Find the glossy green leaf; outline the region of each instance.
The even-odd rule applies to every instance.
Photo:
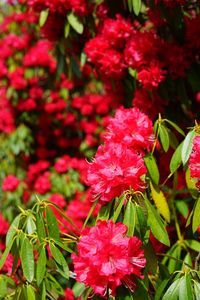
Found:
[[[169,148],[170,144],[169,136],[168,131],[163,125],[160,125],[159,128],[159,135],[162,146],[165,152],[167,152]]]
[[[170,286],[167,290],[162,299],[163,300],[178,300],[179,286],[180,282],[180,278],[178,279],[176,279]]]
[[[59,235],[60,237],[59,231],[57,218],[55,216],[53,212],[50,208],[51,207],[46,207],[46,218],[48,231],[49,235],[51,238],[59,240]]]
[[[73,12],[72,12],[68,14],[67,17],[69,23],[72,27],[77,33],[82,34],[84,29],[83,25],[80,21],[78,17],[76,15],[75,16]]]
[[[84,284],[77,282],[76,281],[72,289],[73,292],[75,297],[76,298],[80,297],[82,293],[83,293],[86,288]]]
[[[138,205],[136,205],[136,228],[139,235],[140,239],[142,239],[145,244],[147,238],[148,241],[149,235],[148,237],[147,224],[147,209],[145,205],[145,208],[144,208]]]
[[[135,227],[136,213],[136,208],[134,203],[129,199],[126,205],[126,206],[123,222],[126,226],[127,224],[128,229],[127,234],[129,236],[133,236],[134,231]]]
[[[43,279],[46,272],[46,250],[43,248],[42,248],[39,255],[37,263],[36,274],[36,278],[38,286],[40,285]]]
[[[181,156],[183,143],[181,143],[174,152],[171,159],[170,164],[170,172],[173,173],[178,169],[182,162],[182,158]]]
[[[14,239],[12,239],[8,244],[2,255],[0,259],[0,270],[2,269],[3,265],[4,265],[8,255],[9,254],[11,249],[14,242]]]
[[[130,13],[132,10],[132,0],[128,0],[128,6]]]
[[[46,236],[44,221],[44,218],[43,218],[41,213],[39,211],[36,216],[36,222],[37,232],[40,243],[42,243]]]
[[[28,238],[24,237],[23,240],[21,248],[20,256],[21,260],[23,273],[27,280],[27,281],[32,282],[34,278],[34,267],[35,269],[34,262],[33,247]]]
[[[44,10],[42,11],[41,11],[39,19],[39,23],[40,27],[44,26],[44,24],[45,24],[49,14],[49,11],[48,10]]]
[[[189,274],[185,274],[181,279],[179,285],[179,300],[193,300],[192,285],[191,280],[191,276]]]
[[[190,248],[195,251],[200,252],[200,242],[199,242],[195,240],[185,240],[184,243]]]
[[[28,285],[27,288],[27,300],[36,300],[36,297],[34,288],[30,285]]]
[[[110,212],[112,205],[112,201],[108,203],[107,204],[102,206],[99,211],[97,218],[97,220],[108,220],[109,218]]]
[[[114,212],[113,218],[112,218],[114,223],[115,222],[116,222],[118,218],[124,204],[125,199],[125,195],[123,195],[119,198],[119,202],[117,207],[115,211]]]
[[[140,12],[142,4],[142,1],[140,0],[132,0],[132,4],[133,10],[136,16],[138,16]]]
[[[60,251],[54,244],[50,243],[50,250],[53,257],[58,264],[60,268],[61,266],[63,270],[62,275],[66,278],[68,279],[69,277],[69,269],[66,261],[64,257]]]
[[[44,282],[43,281],[42,290],[41,300],[46,300],[46,287]]]
[[[168,234],[164,225],[161,218],[154,207],[152,205],[149,200],[145,197],[145,201],[148,211],[148,222],[152,232],[156,239],[160,241],[162,243],[168,246],[170,245]]]
[[[149,173],[152,180],[157,186],[159,182],[159,177],[160,177],[158,168],[156,162],[155,157],[154,159],[153,155],[149,154],[144,157],[144,161]]]
[[[64,27],[64,36],[66,39],[69,35],[70,31],[70,25],[67,21]]]
[[[177,129],[175,130],[181,134],[181,135],[185,136],[185,134],[183,130],[175,123],[167,119],[164,119],[164,121],[168,123],[175,129]]]
[[[151,272],[149,273],[155,274],[157,273],[158,263],[156,254],[154,249],[151,243],[149,242],[144,248],[146,260],[147,260],[147,265],[146,265],[148,269]]]
[[[194,136],[195,138],[196,133],[194,131],[190,131],[186,136],[183,142],[182,150],[181,155],[183,164],[184,166],[187,162],[191,153],[193,144],[192,144]]]
[[[193,284],[194,288],[194,292],[196,299],[196,300],[200,300],[200,283],[196,281],[194,281],[194,286]]]
[[[21,214],[19,215],[15,218],[11,224],[6,236],[6,247],[9,246],[9,245],[12,241],[16,233],[16,229],[18,229],[21,217]]]
[[[176,200],[175,203],[175,205],[180,214],[185,218],[187,218],[187,217],[189,213],[189,208],[187,202],[184,200]]]
[[[200,196],[196,201],[196,202],[193,213],[192,223],[192,227],[193,233],[195,233],[197,229],[200,224]]]
[[[28,216],[27,223],[27,230],[28,234],[31,234],[35,232],[36,230],[36,226],[32,216]]]
[[[159,284],[160,285],[156,287],[156,291],[155,298],[154,300],[159,300],[163,299],[161,298],[166,287],[169,281],[169,279],[165,279]]]

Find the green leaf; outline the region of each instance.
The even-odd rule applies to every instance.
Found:
[[[34,288],[30,285],[28,285],[27,288],[27,300],[36,300],[35,293],[35,292]]]
[[[142,4],[142,1],[140,0],[132,0],[132,2],[133,10],[136,16],[138,16],[140,12]]]
[[[191,178],[190,171],[190,170],[188,167],[185,173],[185,178],[187,187],[190,193],[194,199],[197,199],[199,195],[198,188],[197,190],[196,184],[198,180],[196,179],[198,178]]]
[[[132,0],[128,0],[128,6],[130,13],[132,10]]]
[[[195,233],[197,229],[200,224],[200,197],[199,197],[196,202],[194,209],[192,221],[192,227],[193,233]]]
[[[77,33],[82,34],[84,29],[83,25],[80,21],[77,16],[72,13],[74,12],[72,12],[68,14],[67,17],[69,23],[72,27]]]
[[[82,51],[80,58],[80,64],[82,68],[85,64],[87,60],[87,55],[83,52]]]
[[[39,23],[40,27],[44,26],[45,23],[48,17],[49,13],[49,11],[48,10],[44,10],[42,11],[41,11],[39,19]]]
[[[191,249],[195,251],[200,252],[200,242],[199,242],[195,240],[185,240],[184,243]]]
[[[27,230],[28,234],[31,234],[35,232],[36,230],[36,226],[32,216],[28,216],[27,223]]]
[[[196,299],[196,300],[200,300],[200,283],[196,281],[194,281],[194,291]]]
[[[177,209],[181,214],[184,218],[188,218],[187,217],[189,213],[189,209],[187,204],[185,200],[176,200],[175,203],[175,205]]]
[[[14,241],[14,239],[12,239],[8,244],[0,259],[0,270],[1,270],[4,264],[11,249]]]
[[[58,264],[60,268],[60,266],[61,266],[63,270],[62,275],[66,278],[68,279],[69,277],[69,269],[66,261],[64,257],[60,251],[54,244],[50,243],[50,250],[53,257]]]
[[[193,144],[192,143],[194,136],[195,138],[196,133],[194,131],[190,131],[186,136],[183,142],[183,145],[181,155],[183,164],[184,166],[187,162],[190,156],[192,149]]]
[[[170,285],[170,286],[167,290],[162,299],[163,300],[176,300],[178,299],[179,287],[180,282],[180,278],[176,280]]]
[[[64,36],[66,39],[69,35],[70,31],[70,25],[67,21],[64,27]]]
[[[22,243],[20,256],[21,260],[23,273],[27,280],[27,281],[32,282],[34,278],[34,262],[33,247],[28,238],[24,237]]]
[[[165,122],[169,123],[172,127],[176,129],[176,131],[180,133],[181,135],[185,136],[185,133],[184,132],[178,125],[171,121],[167,119],[164,119]]]
[[[168,131],[163,125],[160,125],[159,128],[159,135],[162,146],[165,152],[167,152],[169,148],[170,144],[169,136]]]
[[[157,257],[154,249],[151,243],[149,242],[144,248],[146,260],[147,260],[147,264],[148,272],[150,271],[150,273],[155,274],[157,273],[157,269],[158,265]]]
[[[12,241],[16,233],[16,229],[18,229],[21,216],[21,214],[19,215],[15,218],[11,224],[6,236],[6,247],[9,246],[9,245]]]
[[[46,235],[44,223],[44,218],[43,218],[41,213],[39,212],[37,212],[36,217],[36,222],[38,237],[41,244],[46,237]]]
[[[75,297],[76,298],[80,297],[82,293],[83,293],[86,288],[84,284],[77,282],[76,281],[72,289],[73,292]]]
[[[162,243],[168,246],[170,245],[168,234],[161,219],[156,210],[151,204],[147,198],[145,196],[145,201],[148,211],[148,222],[153,234],[157,240],[158,240]]]
[[[149,154],[144,157],[144,161],[149,173],[152,180],[157,186],[159,182],[159,176],[160,178],[159,172],[155,159],[152,154]]]
[[[117,207],[115,211],[114,210],[114,214],[112,218],[114,223],[115,222],[116,222],[118,218],[122,208],[123,207],[126,196],[124,195],[123,195],[119,198],[119,202]]]
[[[169,224],[170,221],[170,212],[167,200],[164,194],[159,188],[160,187],[153,185],[150,181],[150,187],[153,200],[159,212]]]
[[[97,218],[97,222],[99,220],[108,220],[109,218],[110,212],[112,205],[112,201],[108,203],[107,204],[102,206],[99,211]]]
[[[42,290],[41,300],[46,300],[46,287],[44,282],[43,281]]]
[[[186,275],[182,277],[179,284],[179,300],[193,300],[192,286],[191,281],[191,276],[188,274],[184,274]]]
[[[163,291],[164,291],[169,281],[169,279],[164,279],[164,281],[163,279],[158,287],[156,287],[156,291],[155,298],[154,300],[158,300],[162,299],[161,296],[163,295]]]
[[[182,160],[182,157],[181,156],[183,143],[181,143],[174,152],[171,159],[170,164],[170,172],[173,173],[178,169],[181,164]]]
[[[52,210],[48,207],[46,207],[46,218],[48,230],[49,235],[51,238],[59,240],[60,233],[59,235],[59,233],[58,222]]]
[[[147,209],[145,205],[145,208],[140,206],[136,204],[136,229],[139,235],[140,239],[142,239],[144,244],[145,242],[146,244],[146,239],[148,242],[149,236],[149,231],[147,229]]]
[[[126,226],[127,224],[128,229],[127,234],[129,236],[133,236],[134,231],[135,227],[136,211],[135,204],[130,200],[132,199],[129,199],[126,205],[126,206],[123,222]]]
[[[45,248],[42,248],[39,255],[37,263],[36,274],[37,285],[39,286],[41,283],[43,279],[46,272],[46,253]]]

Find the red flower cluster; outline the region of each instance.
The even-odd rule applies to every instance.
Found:
[[[77,280],[83,283],[87,286],[91,286],[93,288],[94,292],[103,296],[107,293],[107,290],[111,290],[111,294],[115,296],[116,288],[123,283],[128,284],[133,291],[136,285],[134,281],[131,277],[131,273],[142,279],[141,269],[145,267],[146,261],[144,256],[144,252],[141,248],[142,244],[140,240],[136,237],[129,237],[125,236],[127,229],[127,227],[121,223],[114,224],[111,220],[109,221],[98,221],[96,226],[91,228],[87,228],[82,232],[80,240],[78,244],[78,255],[73,254],[72,257],[74,265],[74,269],[77,276]]]
[[[12,192],[15,191],[20,183],[20,180],[14,175],[8,175],[8,176],[4,178],[2,185],[3,192],[4,191],[8,191]]]
[[[197,178],[198,182],[196,184],[198,188],[200,184],[200,134],[193,139],[193,146],[191,156],[190,154],[189,165],[190,173],[191,177],[196,178]]]
[[[104,137],[105,145],[99,147],[94,160],[88,167],[87,184],[91,187],[91,191],[94,196],[100,196],[100,202],[103,203],[107,202],[116,197],[121,195],[125,191],[131,188],[136,191],[140,191],[144,190],[145,186],[143,178],[147,171],[143,161],[144,149],[149,151],[153,143],[153,128],[152,123],[148,117],[136,108],[128,109],[121,108],[117,110],[115,117],[109,119],[107,128],[108,129]]]

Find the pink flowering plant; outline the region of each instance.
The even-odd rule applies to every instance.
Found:
[[[127,0],[114,2],[107,0],[22,0],[16,1],[8,0],[0,4],[0,161],[0,300],[84,300],[88,299],[129,300],[199,300],[200,288],[200,127],[199,121],[200,103],[200,23],[199,2],[191,0]]]

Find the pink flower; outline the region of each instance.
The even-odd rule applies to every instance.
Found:
[[[110,118],[108,126],[108,132],[105,136],[106,141],[110,141],[124,144],[135,149],[142,151],[146,149],[149,150],[153,144],[153,128],[152,121],[143,113],[137,108],[125,109],[126,108],[121,108],[117,110],[114,118]]]
[[[109,201],[116,197],[121,195],[125,191],[131,188],[137,191],[143,191],[145,187],[145,182],[140,178],[147,172],[142,156],[133,150],[127,148],[125,145],[117,143],[111,143],[111,142],[104,146],[99,147],[94,160],[89,166],[87,177],[87,183],[91,188],[92,194],[95,196],[101,196],[100,201],[104,203]]]
[[[191,177],[197,178],[200,183],[200,134],[193,139],[193,146],[191,156],[190,154],[189,165],[190,173]],[[199,185],[199,183],[197,183],[197,188]]]
[[[142,242],[136,237],[129,237],[125,236],[127,229],[127,227],[121,223],[114,224],[111,220],[108,221],[98,221],[96,226],[91,228],[86,228],[82,233],[78,246],[78,255],[72,254],[72,257],[74,265],[74,270],[77,275],[77,281],[81,282],[88,286],[92,287],[95,293],[102,295],[106,295],[107,289],[111,289],[112,295],[115,295],[115,289],[124,282],[131,284],[132,288],[136,286],[130,275],[134,274],[140,278],[142,278],[141,269],[145,267],[146,261],[143,250],[141,250]]]
[[[16,176],[12,175],[8,175],[8,176],[4,178],[2,185],[3,192],[4,191],[8,191],[12,192],[16,190],[20,182],[20,181]]]

